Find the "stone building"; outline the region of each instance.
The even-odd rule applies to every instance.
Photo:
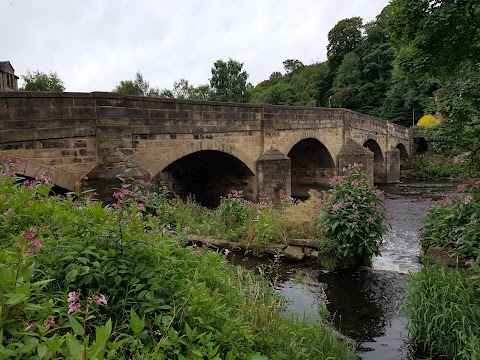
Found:
[[[12,66],[9,61],[0,61],[0,91],[13,91],[18,90],[18,76],[15,75],[14,70]]]

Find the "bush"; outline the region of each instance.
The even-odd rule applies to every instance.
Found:
[[[416,163],[413,167],[411,172],[411,176],[415,178],[420,179],[457,178],[465,178],[469,176],[470,170],[467,163],[459,162],[454,162],[450,160],[438,158],[426,158],[421,161]]]
[[[325,191],[321,193],[315,190],[310,190],[308,199],[302,202],[297,202],[291,206],[285,208],[284,213],[283,223],[287,237],[292,238],[317,239],[321,237],[321,229],[317,225],[317,218],[319,213],[326,203],[326,196]]]
[[[329,196],[324,207],[320,212],[318,218],[318,225],[322,232],[322,237],[319,241],[320,249],[336,259],[359,258],[365,264],[369,264],[372,256],[380,254],[380,247],[382,236],[387,232],[387,215],[382,192],[370,187],[365,176],[360,170],[360,165],[355,164],[347,169],[344,176],[338,176],[331,179],[330,184]]]
[[[480,301],[478,295],[478,282],[471,278],[470,274],[464,270],[458,269],[449,269],[443,266],[427,266],[418,274],[412,275],[409,281],[408,293],[402,309],[409,319],[409,332],[411,337],[423,345],[425,350],[439,353],[449,358],[460,359],[480,359]]]
[[[27,187],[22,185],[8,172],[0,177],[1,214],[0,227],[3,241],[0,253],[0,357],[35,358],[61,358],[256,359],[354,358],[350,344],[340,340],[326,324],[302,322],[282,315],[283,300],[264,280],[243,269],[230,266],[221,254],[194,247],[185,247],[184,232],[172,216],[171,203],[166,204],[169,215],[165,217],[149,204],[165,201],[155,194],[136,185],[126,186],[118,192],[116,205],[103,207],[89,197],[76,199],[71,195],[59,198],[47,196],[51,187],[48,182]]]
[[[480,231],[480,181],[476,180],[469,180],[459,187],[460,194],[456,196],[449,195],[442,200],[435,203],[428,211],[424,217],[420,231],[420,240],[421,248],[425,250],[432,246],[443,247],[451,250],[456,254],[465,259],[477,258],[480,251],[480,241],[479,237]]]
[[[421,117],[417,123],[417,126],[420,127],[431,127],[440,124],[440,121],[430,114],[426,114],[428,115],[424,115],[422,118]]]

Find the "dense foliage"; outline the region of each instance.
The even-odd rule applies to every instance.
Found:
[[[380,248],[382,236],[387,232],[387,215],[382,193],[369,185],[360,169],[359,165],[355,164],[347,169],[344,176],[338,176],[332,179],[330,193],[325,205],[320,212],[318,223],[322,231],[322,237],[319,241],[320,248],[327,253],[332,255],[335,259],[342,259],[356,257],[362,259],[364,263],[368,264],[371,257],[375,255],[380,255]]]
[[[152,87],[150,86],[149,82],[146,81],[141,73],[137,72],[134,80],[123,80],[112,90],[115,92],[127,95],[142,96],[160,96],[158,88]]]
[[[458,179],[467,178],[472,174],[472,170],[468,163],[455,161],[447,158],[435,156],[423,158],[417,159],[411,170],[411,177],[418,179]]]
[[[404,310],[410,321],[410,335],[423,345],[425,349],[455,359],[477,359],[480,355],[480,304],[478,297],[480,223],[480,181],[470,180],[459,186],[458,193],[435,203],[428,211],[424,218],[420,232],[420,243],[423,250],[420,255],[425,256],[424,261],[426,265],[419,274],[411,276],[408,293],[404,306]],[[458,268],[447,268],[443,266],[428,266],[430,252],[426,251],[431,247],[441,247],[457,259]]]
[[[51,187],[44,173],[36,181],[22,180],[12,175],[12,169],[5,168],[0,176],[1,249],[0,254],[0,353],[1,357],[44,359],[60,357],[70,358],[235,359],[259,359],[354,358],[349,345],[339,339],[324,322],[312,323],[294,320],[281,315],[283,300],[264,281],[245,270],[229,266],[222,254],[185,245],[185,228],[172,228],[173,206],[160,195],[142,189],[142,184],[122,188],[116,193],[117,203],[105,207],[91,198],[82,196],[76,201],[72,193],[64,197],[50,197]]]
[[[480,255],[480,187],[480,181],[469,180],[464,184],[459,187],[460,193],[456,196],[451,195],[440,201],[430,208],[424,218],[420,232],[420,241],[422,249],[426,249],[431,246],[444,247],[449,249],[466,260],[475,259]]]
[[[22,80],[24,81],[24,85],[20,90],[31,91],[55,91],[60,92],[66,90],[63,82],[55,72],[51,72],[48,74],[37,70],[33,72],[27,71],[27,74],[22,76]]]

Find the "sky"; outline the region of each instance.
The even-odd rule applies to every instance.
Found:
[[[63,81],[67,91],[89,92],[94,91],[110,91],[122,80],[132,80],[138,70],[153,87],[172,88],[174,82],[184,77],[193,85],[207,84],[211,76],[211,67],[216,60],[231,58],[244,64],[244,69],[250,75],[248,81],[254,85],[268,78],[273,71],[283,71],[282,62],[287,59],[298,59],[306,65],[326,60],[327,34],[339,20],[359,15],[366,22],[374,20],[390,0],[162,0],[0,0],[0,31],[3,36],[0,45],[0,61],[10,61],[18,77],[30,71],[56,72]]]

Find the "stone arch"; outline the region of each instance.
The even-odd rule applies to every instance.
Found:
[[[254,162],[243,151],[236,147],[228,144],[213,140],[206,140],[199,140],[194,142],[186,143],[163,155],[160,161],[154,162],[151,166],[146,168],[147,171],[152,179],[160,173],[165,168],[174,162],[190,154],[205,150],[209,150],[223,152],[236,158],[248,167],[249,170],[256,175]]]
[[[335,162],[331,154],[325,145],[316,138],[308,137],[299,141],[291,147],[287,155],[290,159],[291,165],[291,189],[292,196],[302,198],[308,196],[308,190],[313,189],[320,190],[328,188],[329,179],[337,174]]]
[[[288,141],[284,147],[279,149],[285,154],[289,154],[292,149],[296,145],[303,140],[308,139],[315,139],[319,141],[327,150],[331,156],[336,166],[336,156],[332,156],[333,152],[329,147],[328,143],[327,138],[322,136],[318,131],[306,131],[299,134],[295,135],[297,136],[290,137],[290,141]]]
[[[193,196],[199,202],[207,206],[218,206],[221,196],[226,196],[231,190],[242,190],[248,200],[255,200],[256,196],[257,183],[254,170],[245,163],[248,159],[243,155],[244,161],[237,156],[242,152],[231,146],[207,141],[200,144],[184,147],[183,152],[176,152],[176,156],[170,157],[173,159],[156,174],[152,179],[154,183],[162,184],[183,198]]]
[[[53,184],[70,191],[75,191],[77,186],[77,181],[79,180],[76,176],[52,166],[47,165],[31,159],[28,159],[4,153],[0,153],[0,164],[13,163],[17,163],[19,168],[22,169],[21,174],[29,177],[34,178],[40,173],[44,172],[50,177]]]
[[[396,150],[397,148],[400,152],[400,158],[402,159],[406,159],[410,156],[409,155],[408,151],[404,144],[399,142],[396,146]]]
[[[409,170],[411,165],[409,159],[409,155],[407,149],[403,143],[398,143],[395,148],[399,151],[400,161],[400,171],[405,170]]]
[[[362,145],[369,150],[374,154],[373,162],[374,170],[373,168],[374,178],[374,183],[386,183],[386,176],[385,159],[384,155],[380,146],[376,140],[372,138],[368,138]]]

